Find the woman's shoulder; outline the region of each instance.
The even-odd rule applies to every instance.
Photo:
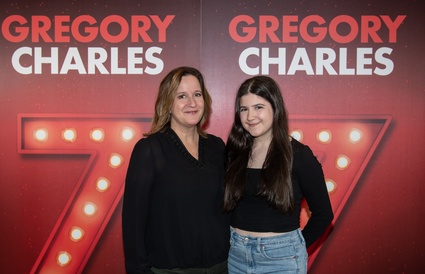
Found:
[[[207,138],[211,138],[211,139],[216,141],[223,142],[222,138],[216,135],[208,133],[207,136]]]
[[[163,138],[164,138],[164,133],[158,132],[147,136],[145,136],[138,140],[135,146],[138,147],[143,147],[150,146],[153,144],[154,144]]]
[[[223,146],[224,148],[224,144],[225,145],[223,140],[219,137],[215,135],[211,134],[207,134],[207,135],[206,139],[208,143],[211,143],[219,146]]]

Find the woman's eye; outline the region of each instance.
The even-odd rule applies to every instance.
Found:
[[[184,99],[185,97],[185,95],[181,94],[182,95],[178,95],[177,98],[180,99]]]
[[[202,93],[200,92],[198,93],[196,93],[195,96],[198,97],[202,97]]]
[[[245,108],[240,108],[240,112],[244,112],[248,109]]]

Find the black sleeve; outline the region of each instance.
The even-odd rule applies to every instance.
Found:
[[[306,242],[307,247],[311,246],[326,230],[333,219],[333,213],[321,165],[308,146],[299,144],[294,157],[294,161],[297,161],[297,174],[302,193],[308,205],[311,216],[308,221],[302,232]]]
[[[150,205],[149,196],[153,181],[153,159],[148,139],[141,139],[135,146],[132,153],[129,164],[126,177],[124,195],[122,215],[122,225],[125,260],[125,265],[127,273],[154,273],[150,270],[151,262],[150,264],[149,252],[146,248],[145,241],[148,219],[149,203]]]

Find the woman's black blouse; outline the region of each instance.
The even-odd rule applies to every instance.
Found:
[[[150,273],[150,267],[165,269],[178,268],[201,268],[208,267],[227,260],[229,244],[229,235],[230,215],[222,213],[224,169],[225,165],[224,142],[218,137],[209,134],[207,138],[199,138],[199,160],[195,159],[186,149],[174,131],[169,128],[164,132],[158,133],[142,139],[134,147],[127,172],[122,215],[122,223],[126,264],[127,273]]]

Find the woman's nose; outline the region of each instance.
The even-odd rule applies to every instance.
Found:
[[[196,100],[192,97],[187,97],[189,98],[188,101],[189,99],[188,104],[191,106],[196,106]]]

